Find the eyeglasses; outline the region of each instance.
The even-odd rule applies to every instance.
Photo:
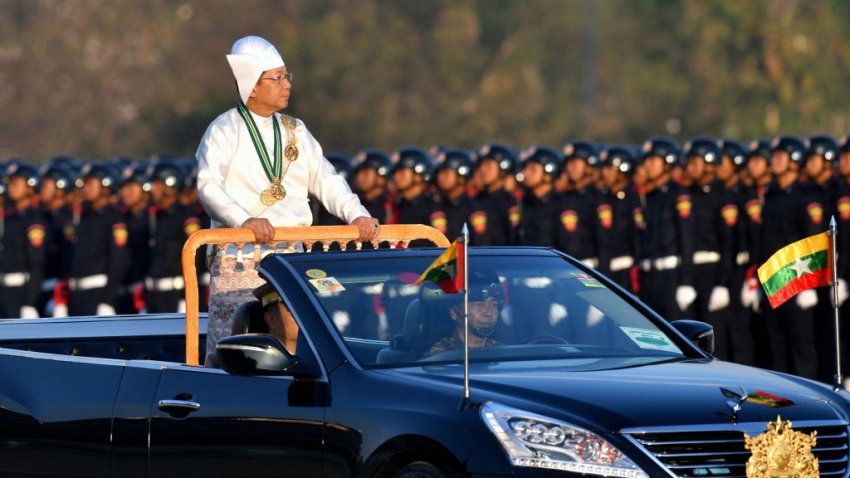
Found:
[[[286,74],[274,77],[261,77],[260,80],[270,80],[279,86],[284,79],[292,85],[293,79],[293,72],[287,72]]]

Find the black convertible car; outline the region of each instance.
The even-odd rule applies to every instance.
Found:
[[[321,476],[406,477],[491,476],[743,477],[751,452],[745,449],[745,435],[757,436],[779,417],[803,433],[818,432],[813,454],[819,460],[820,476],[848,476],[848,394],[805,379],[714,360],[710,355],[711,328],[690,320],[668,323],[608,280],[574,260],[552,250],[515,248],[471,248],[469,253],[470,331],[468,366],[469,397],[465,400],[461,294],[447,294],[430,282],[415,283],[443,249],[410,249],[269,255],[259,269],[300,326],[294,355],[272,336],[258,313],[239,318],[239,331],[218,343],[219,368],[191,366],[164,354],[161,344],[171,344],[182,317],[68,319],[79,323],[74,338],[46,337],[39,322],[8,321],[0,326],[0,476],[197,477]],[[139,334],[113,335],[123,325]]]

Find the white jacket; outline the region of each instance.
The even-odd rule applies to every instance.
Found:
[[[235,107],[215,118],[206,130],[196,153],[199,167],[198,178],[199,200],[212,219],[212,227],[239,227],[251,217],[266,218],[276,227],[311,225],[313,217],[308,202],[308,192],[318,198],[328,211],[349,223],[361,216],[370,216],[343,177],[337,174],[333,166],[325,159],[320,145],[300,120],[296,120],[295,136],[299,152],[298,158],[290,164],[282,183],[286,193],[285,198],[269,207],[262,204],[260,195],[270,184],[255,149],[246,125]],[[265,118],[251,113],[263,139],[270,158],[273,160],[274,131],[271,117]],[[280,124],[282,147],[286,147],[286,132],[278,112],[272,116]],[[284,169],[287,162],[284,157]]]

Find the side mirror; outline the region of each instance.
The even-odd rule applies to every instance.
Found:
[[[265,334],[242,334],[223,338],[216,344],[216,357],[221,368],[230,374],[253,375],[296,375],[319,376],[315,368],[301,362],[298,357],[290,354],[279,340],[271,335]]]
[[[713,355],[715,346],[715,338],[713,328],[711,325],[704,322],[691,320],[677,320],[670,323],[674,328],[689,339],[702,350]]]

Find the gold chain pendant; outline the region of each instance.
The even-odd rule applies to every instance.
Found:
[[[286,192],[282,185],[277,180],[272,183],[269,189],[276,201],[282,200],[286,196]]]

